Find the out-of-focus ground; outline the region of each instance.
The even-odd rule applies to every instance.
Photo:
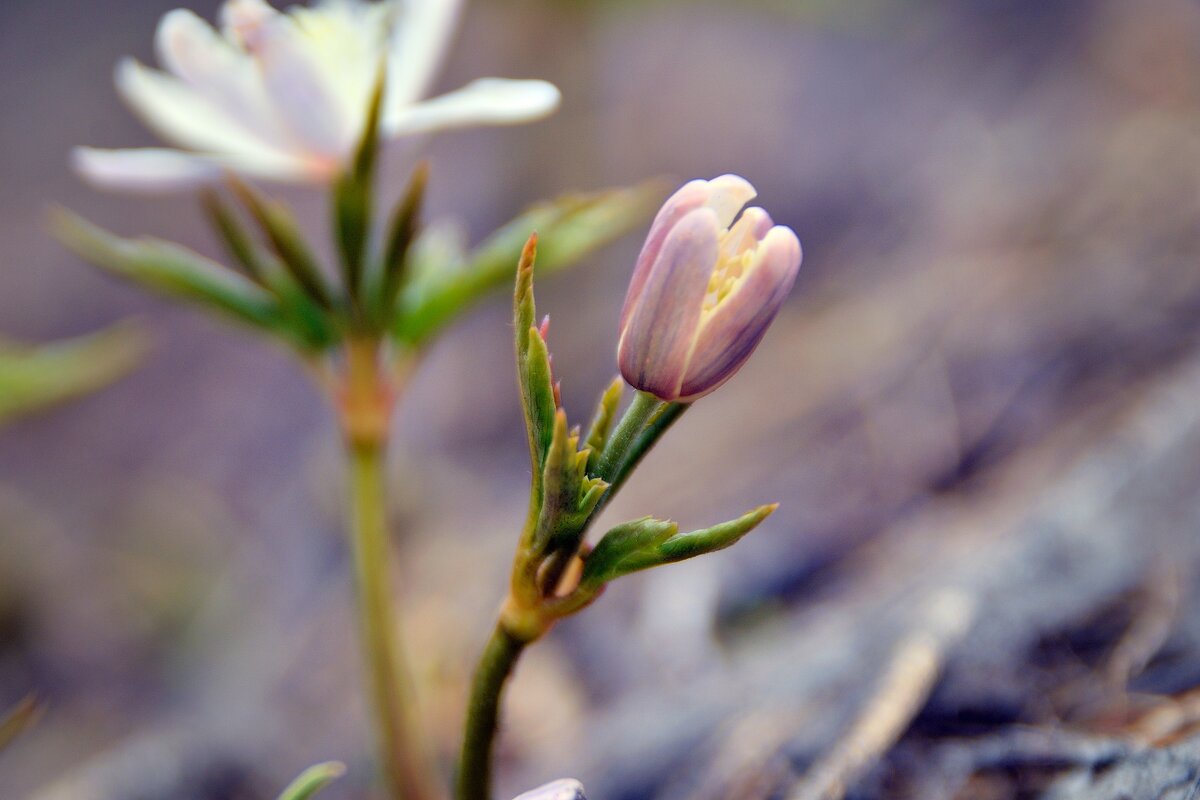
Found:
[[[500,762],[504,798],[554,776],[582,777],[593,799],[814,797],[861,725],[900,703],[900,743],[855,777],[852,798],[1189,797],[1200,771],[1197,701],[1185,693],[1200,683],[1200,607],[1193,575],[1200,559],[1200,7],[1188,0],[650,2],[482,0],[471,5],[440,85],[449,89],[482,74],[547,77],[564,89],[563,112],[535,127],[458,133],[395,151],[388,170],[396,191],[418,151],[433,155],[432,212],[457,215],[477,238],[539,197],[667,174],[680,179],[738,171],[759,186],[762,204],[802,236],[807,258],[795,295],[757,355],[734,381],[691,411],[606,514],[611,520],[651,513],[698,526],[779,499],[780,513],[733,551],[624,582],[530,653],[510,694]],[[122,233],[154,232],[212,252],[191,197],[139,200],[83,189],[65,165],[72,144],[127,145],[153,141],[115,99],[110,67],[125,52],[149,58],[153,29],[168,0],[116,0],[104,4],[5,0],[0,9],[0,332],[32,340],[74,335],[136,313],[158,340],[144,369],[102,394],[0,432],[0,707],[35,689],[49,704],[41,724],[0,757],[0,797],[45,800],[265,799],[308,763],[339,757],[352,769],[330,798],[361,797],[369,775],[345,547],[340,537],[338,448],[328,415],[304,376],[272,347],[104,278],[71,259],[42,232],[47,205],[61,202]],[[495,298],[439,344],[418,373],[399,418],[393,470],[407,637],[418,657],[429,736],[448,761],[459,726],[463,684],[503,590],[527,481],[504,298]],[[539,287],[568,407],[580,418],[612,374],[616,313],[639,242],[633,237]],[[286,192],[315,227],[324,223],[323,197]]]

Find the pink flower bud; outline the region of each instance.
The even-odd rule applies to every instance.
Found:
[[[654,221],[636,266],[621,315],[618,361],[624,378],[631,385],[667,401],[690,402],[718,388],[740,368],[760,342],[794,284],[802,256],[800,244],[792,229],[774,225],[767,212],[757,207],[741,210],[757,193],[751,184],[739,176],[725,175],[710,181],[696,180],[685,185],[666,202]]]

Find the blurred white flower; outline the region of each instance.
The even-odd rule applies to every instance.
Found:
[[[444,53],[461,0],[321,0],[312,8],[294,6],[281,13],[262,0],[227,0],[222,8],[220,32],[190,11],[177,9],[164,16],[157,31],[156,48],[164,73],[127,58],[116,67],[117,90],[150,128],[183,150],[160,148],[109,150],[78,148],[73,155],[76,168],[88,181],[105,188],[164,190],[210,181],[226,170],[279,181],[327,182],[346,164],[360,138],[381,68],[387,67],[382,129],[384,139],[466,126],[515,124],[542,118],[557,109],[561,94],[552,84],[538,80],[481,79],[446,95],[422,101]]]

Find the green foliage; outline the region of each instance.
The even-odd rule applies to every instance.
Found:
[[[587,476],[588,450],[579,451],[579,433],[569,431],[565,412],[560,410],[556,413],[552,439],[545,461],[543,481],[543,494],[539,518],[533,543],[534,552],[540,554],[550,550],[574,553],[578,548],[587,523],[608,487],[604,480]]]
[[[126,239],[110,233],[65,210],[56,210],[52,216],[51,227],[58,239],[76,254],[114,275],[154,289],[160,292],[218,312],[251,326],[270,331],[278,330],[283,323],[279,306],[270,293],[247,279],[184,247],[152,238]]]
[[[252,187],[236,178],[229,178],[229,184],[264,232],[276,255],[295,281],[323,308],[334,309],[333,295],[320,268],[318,260],[302,234],[300,224],[290,210],[282,203],[269,200]]]
[[[388,230],[387,243],[373,281],[372,300],[376,317],[384,327],[394,317],[399,293],[407,278],[411,252],[417,237],[429,172],[428,162],[421,162],[414,171],[405,194],[394,210]]]
[[[573,194],[536,206],[500,229],[458,263],[423,264],[418,261],[407,266],[413,278],[401,293],[394,332],[398,339],[411,345],[422,344],[490,292],[512,280],[512,265],[516,263],[531,232],[537,232],[540,244],[539,270],[544,274],[570,266],[605,244],[624,234],[649,217],[663,194],[662,185],[654,182],[627,189],[617,189],[585,194]],[[414,251],[417,256],[425,251],[419,245]]]
[[[537,326],[533,282],[538,237],[529,238],[518,264],[514,302],[514,321],[519,385],[529,440],[533,473],[529,514],[514,565],[510,601],[502,615],[503,628],[523,643],[539,638],[557,619],[576,613],[597,598],[608,582],[627,574],[720,550],[740,540],[775,510],[776,506],[763,506],[735,520],[681,535],[675,523],[646,517],[613,527],[589,553],[583,541],[595,517],[652,447],[689,406],[665,402],[639,391],[618,422],[617,411],[624,385],[619,378],[605,390],[594,413],[585,444],[580,447],[580,431],[569,427],[567,413],[560,408],[543,327]],[[565,580],[573,565],[583,563],[573,580]]]
[[[293,781],[279,796],[278,800],[308,800],[339,778],[345,774],[346,769],[343,763],[337,762],[325,762],[309,768]]]
[[[536,234],[528,239],[519,259],[514,297],[514,322],[519,383],[530,448],[536,495],[540,503],[542,477],[547,455],[553,438],[557,406],[548,347],[536,322],[536,309],[533,291],[533,273],[537,252],[538,238]]]
[[[733,545],[756,527],[776,510],[776,505],[763,506],[736,519],[701,530],[680,534],[674,523],[645,518],[616,527],[604,536],[587,559],[582,580],[584,586],[599,588],[611,580],[635,572],[715,552]]]
[[[110,383],[126,374],[139,363],[146,350],[146,341],[140,330],[126,323],[103,332],[59,343],[35,347],[0,341],[0,423],[91,392]]]
[[[618,376],[605,391],[597,405],[596,411],[591,422],[586,440],[586,446],[590,451],[588,465],[588,472],[595,474],[600,456],[607,444],[625,386],[623,378]]]
[[[337,179],[333,189],[334,225],[338,242],[345,290],[352,300],[356,300],[361,289],[363,271],[369,245],[372,216],[373,180],[379,147],[380,122],[386,86],[386,70],[381,69],[372,95],[364,128],[351,168]]]

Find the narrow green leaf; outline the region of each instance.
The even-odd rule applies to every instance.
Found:
[[[213,229],[232,259],[240,265],[250,279],[262,285],[267,271],[267,255],[262,252],[249,233],[239,221],[236,214],[221,198],[214,190],[205,190],[201,196],[202,205]]]
[[[604,481],[587,477],[586,470],[588,451],[579,451],[579,430],[569,430],[565,412],[559,409],[554,416],[551,440],[545,458],[541,482],[542,488],[538,519],[530,546],[532,554],[538,558],[553,552],[567,560],[575,554],[581,543],[592,513],[609,486]]]
[[[287,270],[317,303],[329,309],[334,306],[333,296],[322,273],[317,259],[305,241],[298,222],[289,209],[281,203],[268,200],[252,187],[236,177],[229,177],[229,183],[231,188],[259,224],[275,252]]]
[[[389,228],[387,244],[381,264],[379,298],[380,318],[385,325],[392,323],[398,296],[408,276],[407,266],[414,241],[418,232],[429,173],[429,162],[422,161],[416,166],[406,191],[393,213]]]
[[[50,228],[59,241],[81,258],[113,274],[165,294],[218,310],[244,323],[270,330],[277,330],[281,323],[278,305],[269,293],[240,275],[182,246],[154,239],[126,239],[110,233],[65,210],[54,211]]]
[[[4,750],[20,735],[34,724],[42,714],[43,707],[32,694],[22,700],[0,718],[0,750]]]
[[[146,339],[140,328],[130,324],[119,324],[102,332],[54,344],[33,347],[0,341],[0,422],[87,394],[109,384],[131,371],[142,359],[147,349]]]
[[[511,265],[518,257],[529,231],[538,230],[543,244],[539,267],[543,274],[570,266],[595,250],[627,233],[650,217],[664,193],[661,183],[653,182],[630,188],[567,196],[536,206],[496,232],[466,258],[463,264],[411,265],[410,269],[425,279],[410,282],[401,293],[394,335],[405,343],[418,344],[425,342],[487,294],[505,284],[510,278]]]
[[[601,397],[589,429],[586,445],[590,450],[587,467],[589,473],[594,473],[611,431],[625,386],[623,378],[618,376],[609,386]]]
[[[534,234],[528,238],[518,264],[514,302],[515,345],[521,397],[529,441],[532,466],[535,478],[535,497],[541,499],[540,486],[547,452],[553,438],[557,405],[555,400],[549,352],[541,333],[535,326],[536,311],[533,288],[533,271],[537,257],[538,235]]]
[[[372,214],[373,180],[378,151],[383,101],[386,93],[386,69],[381,67],[372,93],[367,116],[351,168],[336,180],[334,187],[334,219],[346,291],[352,299],[357,299],[362,288],[363,267],[368,245]]]
[[[603,536],[586,559],[581,584],[597,588],[619,576],[621,563],[634,554],[651,548],[677,534],[678,526],[674,522],[645,517],[616,526]]]
[[[281,314],[288,323],[280,332],[295,346],[305,352],[319,352],[329,349],[341,340],[343,331],[329,310],[320,306],[289,274],[279,269],[273,269],[268,273],[266,284],[278,299]]]
[[[675,535],[661,544],[656,551],[660,560],[654,564],[676,562],[724,549],[734,544],[754,529],[778,508],[778,504],[770,504],[758,508],[736,519],[706,529]]]
[[[776,510],[777,505],[767,505],[759,508],[737,519],[705,529],[682,534],[674,533],[667,538],[654,540],[652,528],[643,533],[635,528],[631,530],[613,529],[620,534],[606,549],[589,575],[585,565],[585,578],[592,587],[631,573],[684,560],[723,549],[733,545],[756,527]],[[603,539],[589,558],[589,564],[605,543]]]
[[[308,800],[336,780],[344,775],[346,770],[345,765],[339,762],[326,762],[307,769],[286,788],[279,796],[278,800]]]

